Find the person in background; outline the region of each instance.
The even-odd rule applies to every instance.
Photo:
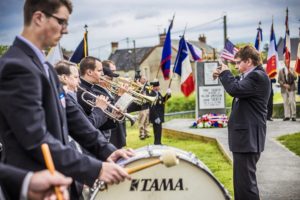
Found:
[[[153,104],[150,108],[150,121],[153,125],[154,139],[154,144],[157,145],[161,145],[162,129],[162,124],[164,121],[164,114],[165,104],[167,100],[171,97],[171,91],[170,87],[167,91],[165,96],[162,96],[161,92],[160,94],[160,85],[158,80],[153,80],[155,81],[150,82],[150,84],[153,88],[149,96],[157,96],[157,100],[154,105]]]
[[[144,110],[139,111],[138,121],[139,125],[139,138],[142,140],[150,137],[148,128],[149,124],[149,105],[145,105],[144,108]],[[149,92],[145,86],[150,86],[147,84],[147,80],[145,76],[143,75],[141,75],[138,80],[138,83],[144,86],[142,93],[142,94],[147,95],[149,94]]]
[[[232,105],[232,110],[229,118],[228,127],[228,133],[229,147],[233,155],[233,171],[234,193],[234,200],[260,200],[256,177],[256,165],[264,148],[266,135],[267,106],[271,91],[271,87],[269,78],[264,70],[261,66],[259,54],[255,48],[251,46],[245,46],[238,51],[235,56],[235,61],[240,73],[240,80],[236,79],[230,71],[227,65],[222,64],[218,69],[214,70],[213,75],[214,79],[218,77],[227,93],[234,97]]]
[[[284,117],[283,121],[288,121],[292,118],[292,121],[296,121],[296,100],[295,96],[296,90],[296,82],[297,76],[293,68],[284,67],[279,71],[278,80],[279,85],[280,83],[281,90],[281,94],[283,99],[284,107]]]

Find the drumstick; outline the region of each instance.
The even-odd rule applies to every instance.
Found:
[[[41,145],[41,147],[44,159],[47,167],[51,174],[54,175],[55,169],[51,154],[49,148],[48,144],[45,143]],[[57,199],[59,200],[63,200],[63,197],[61,192],[58,186],[55,186],[54,188],[56,195]]]
[[[162,163],[167,167],[171,167],[179,164],[179,160],[176,155],[177,154],[172,151],[165,151],[160,157],[148,162],[144,163],[140,165],[129,168],[125,168],[128,174],[131,174],[142,170],[158,164]]]

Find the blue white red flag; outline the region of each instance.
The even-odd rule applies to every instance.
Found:
[[[270,43],[269,45],[267,61],[266,72],[271,79],[275,77],[277,73],[278,63],[278,57],[276,41],[275,34],[273,26],[273,24],[272,22],[271,29]]]
[[[188,47],[186,42],[184,38],[184,36],[183,35],[179,42],[178,53],[176,59],[174,68],[174,72],[181,76],[181,90],[186,97],[190,95],[194,90],[195,86],[191,65],[188,52]]]
[[[196,46],[188,42],[187,43],[188,47],[193,59],[193,61],[201,61],[202,59],[202,50],[200,49]]]

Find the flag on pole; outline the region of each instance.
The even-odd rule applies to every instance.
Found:
[[[295,65],[295,70],[299,77],[300,75],[300,40],[298,44],[297,57]],[[300,81],[300,80],[298,80],[298,84]]]
[[[70,59],[71,62],[78,63],[82,60],[81,59],[87,56],[88,56],[88,46],[87,33],[89,32],[85,31],[84,36],[84,37],[77,47]]]
[[[195,61],[199,61],[199,63],[202,59],[202,50],[200,49],[196,46],[188,42],[187,41],[187,45],[192,56],[194,62]]]
[[[286,10],[286,18],[285,22],[286,30],[284,42],[283,53],[286,67],[289,68],[290,66],[291,47],[290,40],[289,32],[288,19],[288,7]]]
[[[160,67],[162,71],[164,79],[167,80],[170,78],[170,74],[171,60],[172,49],[171,42],[171,30],[173,25],[174,15],[172,20],[170,24],[168,30],[164,43],[162,54],[161,62],[160,63]]]
[[[230,41],[227,38],[225,44],[224,48],[221,53],[220,57],[224,59],[225,60],[227,60],[234,61],[234,57],[237,52],[238,52],[238,48],[236,48],[234,44]]]
[[[59,61],[64,59],[63,56],[62,50],[60,46],[60,44],[59,42],[56,46],[51,48],[47,55],[47,61],[53,65],[53,66]]]
[[[257,34],[255,42],[255,47],[259,53],[260,50],[260,45],[263,40],[262,32],[262,28],[261,30],[260,25],[257,29]],[[260,22],[259,25],[261,24]]]
[[[278,56],[276,42],[275,34],[273,26],[273,24],[272,22],[271,28],[270,45],[269,43],[268,56],[267,61],[266,72],[271,79],[275,77],[277,73],[278,61]]]
[[[193,76],[192,69],[189,57],[187,44],[184,38],[184,36],[183,35],[179,42],[178,53],[176,59],[174,68],[174,72],[181,76],[181,90],[186,97],[190,95],[194,90],[194,80]]]

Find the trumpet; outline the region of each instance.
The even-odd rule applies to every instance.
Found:
[[[126,117],[130,122],[131,124],[131,126],[135,123],[137,119],[136,117],[125,112],[113,105],[109,103],[107,103],[107,106],[112,110],[111,112],[106,109],[102,111],[106,114],[106,115],[115,120],[121,122],[125,120]],[[98,96],[94,94],[79,86],[77,87],[84,92],[82,93],[81,98],[81,99],[86,103],[92,107],[96,107],[95,102],[91,100],[85,98],[85,95],[88,95],[96,99]]]
[[[112,93],[116,94],[118,93],[117,91],[118,89],[122,89],[126,91],[129,94],[134,97],[134,102],[140,105],[147,103],[149,103],[152,105],[156,104],[157,96],[153,97],[152,96],[144,95],[140,93],[135,91],[132,89],[127,89],[123,87],[120,83],[111,81],[103,77],[100,77],[100,79],[106,83],[106,84],[110,86],[106,88]]]
[[[132,89],[133,90],[140,93],[145,89],[150,90],[148,91],[152,91],[153,90],[153,86],[149,86],[145,84],[147,83],[143,84],[142,84],[138,82],[132,81],[134,80],[127,79],[123,77],[120,77],[116,78],[117,82],[125,83],[129,85],[130,89],[131,87]]]

